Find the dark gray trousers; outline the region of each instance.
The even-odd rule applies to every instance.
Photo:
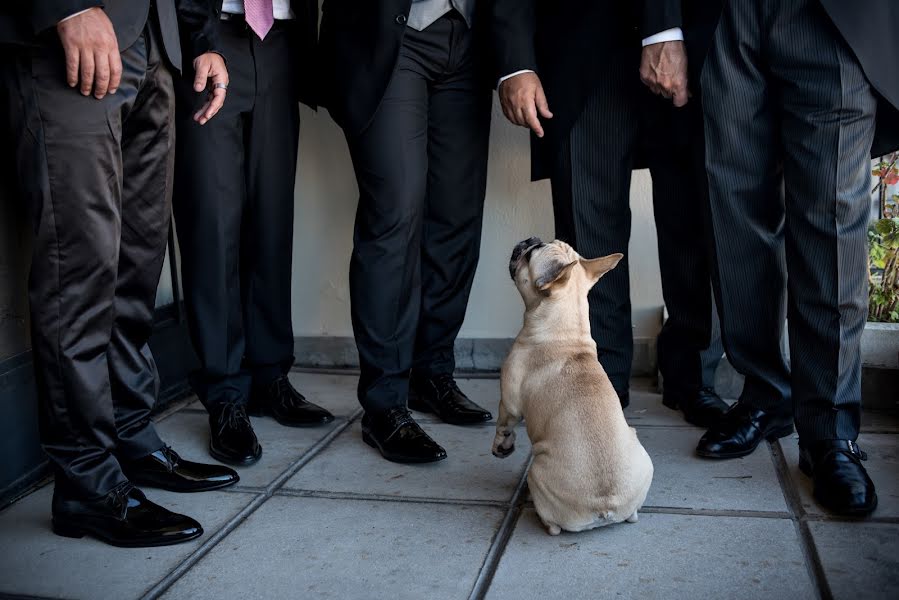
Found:
[[[652,97],[636,77],[639,54],[628,51],[626,57],[613,57],[558,154],[551,175],[556,237],[570,243],[581,255],[592,258],[622,251],[626,257],[592,289],[589,296],[591,332],[597,345],[599,359],[618,393],[628,391],[633,355],[633,343],[628,256],[631,226],[630,183],[638,151],[643,148],[653,181],[653,206],[657,232],[662,289],[669,317],[658,338],[658,358],[666,389],[683,394],[694,393],[712,377],[721,352],[704,353],[710,344],[713,321],[709,269],[709,246],[701,132],[701,108],[696,102],[676,111],[668,100]]]
[[[350,270],[352,321],[361,367],[358,396],[366,411],[377,412],[406,404],[411,370],[425,376],[454,372],[454,342],[463,321],[479,254],[486,176],[492,92],[483,75],[473,44],[473,35],[459,15],[452,13],[420,32],[410,29],[406,31],[397,66],[372,123],[360,134],[347,137],[360,192]]]
[[[801,440],[857,438],[860,402],[860,337],[865,324],[867,299],[866,240],[870,177],[869,155],[873,138],[876,100],[859,64],[816,0],[732,0],[726,4],[703,75],[711,207],[716,245],[723,336],[728,357],[747,380],[740,400],[763,410],[786,415],[793,413]],[[787,365],[779,346],[788,316],[791,369]]]
[[[154,17],[133,45],[121,53],[123,73],[119,90],[98,101],[66,86],[64,55],[59,44],[5,54],[0,71],[2,117],[11,125],[19,191],[28,203],[33,217],[34,240],[29,288],[34,362],[41,410],[41,443],[57,474],[57,485],[66,485],[78,496],[100,496],[126,480],[117,458],[136,459],[163,447],[149,418],[158,393],[158,373],[147,342],[152,332],[156,291],[164,259],[170,216],[169,198],[174,140],[174,96],[171,76],[160,48]]]
[[[178,129],[174,197],[176,228],[180,245],[185,299],[192,341],[202,367],[192,378],[193,386],[207,408],[231,401],[246,402],[252,383],[264,385],[288,370],[293,363],[293,334],[291,316],[291,274],[294,209],[294,187],[298,152],[299,112],[295,63],[295,22],[278,20],[263,42],[239,19],[221,22],[223,52],[227,57],[230,80],[226,102],[214,119],[200,127],[191,117],[207,96],[193,92],[190,71],[177,84],[178,102],[177,119]]]

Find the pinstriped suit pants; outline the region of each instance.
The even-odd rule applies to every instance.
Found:
[[[816,0],[733,0],[727,1],[703,75],[708,170],[724,343],[730,360],[747,379],[740,401],[770,412],[794,416],[801,440],[855,439],[858,433],[861,386],[859,346],[867,311],[866,240],[870,178],[869,156],[874,132],[876,100],[858,62]],[[790,366],[779,350],[786,316],[789,328]]]

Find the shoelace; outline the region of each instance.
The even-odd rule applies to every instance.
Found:
[[[221,429],[226,426],[234,429],[243,430],[251,428],[251,423],[245,407],[242,403],[234,401],[225,403],[222,407],[222,411],[219,417],[219,422]]]
[[[128,502],[128,496],[134,487],[133,485],[128,482],[124,482],[111,490],[106,499],[106,502],[112,507],[116,509],[120,512],[120,516],[123,518],[127,510]]]
[[[386,420],[391,424],[394,432],[404,426],[409,424],[416,425],[416,424],[408,410],[404,408],[392,408],[385,415]]]
[[[180,457],[170,446],[166,446],[161,450],[167,460],[168,466],[170,472],[174,470],[178,465],[180,461]]]
[[[461,392],[457,384],[452,375],[443,374],[435,377],[431,380],[431,382],[435,389],[438,399],[442,400],[447,395],[453,392]]]
[[[276,396],[281,403],[287,407],[300,407],[307,403],[304,396],[297,391],[291,388],[288,378],[285,375],[275,380],[272,384]]]

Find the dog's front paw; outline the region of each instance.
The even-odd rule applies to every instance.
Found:
[[[515,436],[514,432],[507,432],[503,433],[497,432],[494,441],[492,449],[493,455],[499,458],[506,458],[514,452],[515,448]]]

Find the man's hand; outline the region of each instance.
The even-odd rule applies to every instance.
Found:
[[[688,102],[687,73],[687,58],[684,41],[669,41],[650,45],[643,47],[640,69],[640,77],[644,84],[654,93],[671,99],[675,107],[682,107]]]
[[[193,63],[195,73],[194,90],[198,93],[209,87],[210,91],[206,103],[194,114],[194,120],[202,126],[215,116],[224,104],[229,77],[224,60],[221,55],[213,52],[207,52],[197,57]]]
[[[539,119],[541,117],[548,119],[553,116],[549,109],[546,97],[539,78],[534,72],[528,72],[516,75],[502,82],[499,87],[499,95],[503,111],[508,120],[517,125],[530,128],[539,137],[544,137],[544,131]]]
[[[108,93],[115,94],[120,83],[122,72],[121,57],[115,32],[111,23],[105,12],[98,6],[57,23],[57,31],[65,53],[67,83],[71,87],[78,85],[81,93],[87,97],[92,93],[97,99],[101,99]]]

